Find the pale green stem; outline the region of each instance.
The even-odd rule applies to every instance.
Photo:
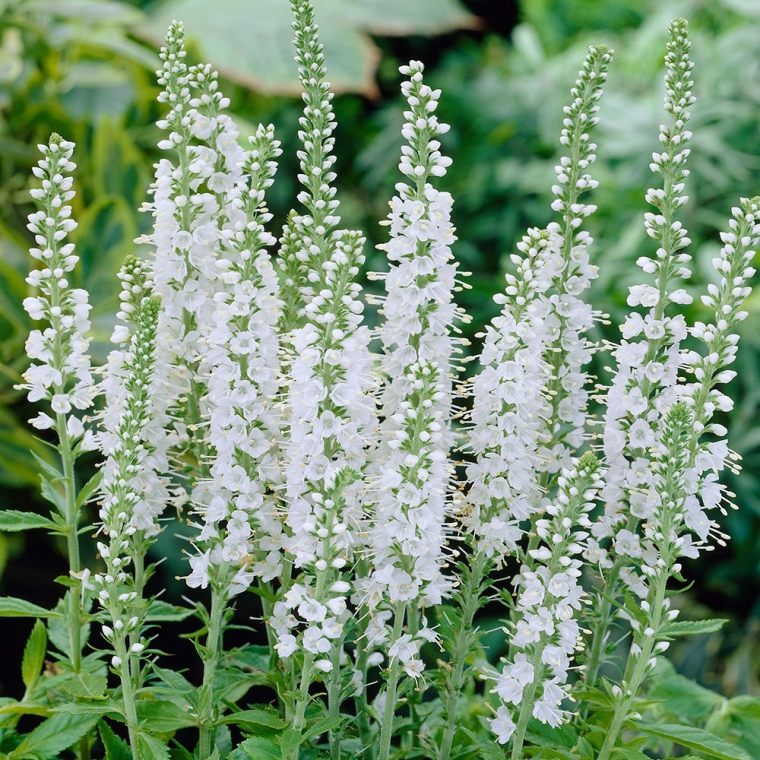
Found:
[[[523,760],[523,747],[528,723],[532,714],[535,695],[539,682],[542,668],[539,668],[534,675],[534,681],[526,687],[522,697],[520,712],[513,740],[513,746],[511,756],[511,760]]]
[[[397,697],[397,689],[400,676],[401,666],[400,660],[397,656],[392,662],[385,692],[385,704],[381,732],[378,760],[388,760],[390,754]],[[393,641],[397,641],[402,635],[407,604],[401,602],[396,605],[394,622]]]
[[[312,672],[314,660],[314,655],[309,652],[305,652],[301,679],[301,683],[296,702],[296,710],[291,722],[291,728],[296,734],[299,740],[296,742],[283,760],[298,760],[300,752],[301,738],[305,723],[305,714],[309,699],[309,689],[312,678]]]
[[[133,659],[128,652],[124,635],[117,634],[114,644],[114,649],[121,662],[118,671],[121,683],[125,717],[127,725],[130,747],[134,757],[139,757],[137,743],[138,720],[136,710],[135,697],[131,674],[130,661]]]
[[[446,717],[439,755],[439,760],[449,760],[459,717],[457,706],[462,689],[466,681],[465,662],[472,644],[474,627],[474,617],[480,605],[479,593],[486,566],[489,561],[484,555],[476,554],[468,575],[466,587],[462,588],[461,603],[461,621],[457,632],[451,657],[454,666],[447,672],[444,716]]]
[[[656,640],[656,635],[644,637],[640,643],[641,651],[636,657],[636,663],[630,679],[623,683],[624,693],[616,707],[611,724],[606,733],[605,740],[597,760],[608,760],[623,726],[629,715],[631,705],[637,694],[645,678]],[[657,582],[654,601],[651,608],[652,612],[651,628],[656,632],[660,627],[668,577],[668,573],[660,572]],[[627,676],[631,663],[631,654],[626,669]]]
[[[222,619],[225,607],[225,595],[217,589],[213,589],[206,644],[206,652],[204,658],[204,674],[199,696],[199,715],[200,729],[199,746],[201,758],[207,758],[211,753],[216,728],[212,725],[214,708],[213,689],[213,681],[218,665],[222,634]]]

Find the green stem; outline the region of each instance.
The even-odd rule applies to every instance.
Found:
[[[200,729],[199,746],[201,759],[206,758],[211,754],[215,731],[213,720],[214,715],[213,682],[218,665],[222,634],[222,619],[225,608],[225,596],[218,589],[213,589],[211,611],[209,620],[204,661],[204,675],[199,697],[199,717]]]
[[[340,655],[343,649],[342,636],[335,644],[331,650],[330,657],[333,667],[327,678],[328,710],[328,718],[333,719],[340,718],[341,696]],[[341,756],[340,740],[341,735],[336,728],[330,728],[329,735],[330,756],[331,760],[340,760]]]
[[[121,662],[118,668],[122,689],[122,693],[130,747],[134,757],[139,757],[137,742],[138,720],[136,711],[135,696],[131,675],[130,663],[132,659],[127,650],[124,636],[117,636],[114,649]]]
[[[368,665],[368,653],[366,648],[362,647],[359,651],[357,658],[357,668],[361,675],[361,688],[359,692],[355,694],[354,699],[355,710],[357,718],[357,726],[359,737],[361,741],[361,760],[373,760],[372,741],[370,734],[370,726],[367,708],[367,692],[366,688]],[[363,631],[361,635],[356,636],[357,646],[359,646],[358,642],[362,640]]]
[[[521,708],[513,740],[513,744],[511,756],[511,760],[523,760],[523,747],[528,723],[532,713],[536,691],[540,680],[540,673],[538,669],[534,676],[534,680],[525,688],[521,703]]]
[[[306,710],[309,700],[309,689],[312,678],[312,671],[314,660],[314,656],[311,652],[306,652],[304,658],[300,687],[296,703],[296,711],[292,718],[291,725],[292,730],[297,738],[286,755],[282,760],[298,760],[300,752],[301,738],[305,724],[305,716]]]
[[[390,754],[396,705],[398,681],[400,677],[401,663],[397,656],[391,664],[388,680],[385,692],[385,704],[381,732],[378,760],[388,760]],[[397,641],[402,636],[404,620],[406,611],[406,604],[401,602],[396,605],[394,622],[393,641]]]
[[[629,715],[631,706],[642,684],[647,672],[649,661],[652,655],[656,641],[656,634],[645,636],[637,636],[641,650],[637,657],[630,680],[624,681],[622,685],[625,690],[624,695],[618,703],[611,723],[606,733],[605,740],[597,760],[608,760],[623,726]],[[649,627],[655,632],[660,628],[668,577],[668,572],[662,571],[659,574],[652,607],[652,619]],[[631,660],[630,654],[626,670],[626,676],[630,670]]]
[[[465,668],[466,659],[471,650],[475,636],[474,617],[480,605],[479,591],[489,560],[483,555],[476,553],[470,571],[464,580],[460,602],[462,611],[451,657],[453,666],[447,675],[446,682],[445,708],[444,713],[446,717],[439,755],[439,760],[449,760],[459,717],[457,708],[460,694],[466,681]]]
[[[58,413],[56,421],[63,476],[67,546],[70,574],[73,584],[69,592],[69,640],[71,652],[71,665],[74,672],[79,673],[81,669],[81,641],[82,613],[80,609],[81,583],[79,576],[81,570],[79,541],[78,537],[79,515],[76,502],[77,494],[74,467],[74,459],[66,425],[66,415]]]

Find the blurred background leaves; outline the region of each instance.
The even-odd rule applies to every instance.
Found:
[[[473,317],[472,336],[495,312],[490,296],[501,288],[508,257],[527,226],[546,224],[563,107],[588,44],[605,44],[617,50],[603,101],[594,174],[602,183],[593,201],[600,206],[590,223],[600,275],[593,292],[594,305],[620,322],[628,286],[641,277],[634,260],[651,246],[643,231],[644,193],[652,178],[647,168],[662,115],[662,63],[669,19],[680,15],[690,20],[695,87],[689,204],[682,215],[693,242],[695,293],[712,277],[710,261],[718,249],[718,236],[738,198],[760,193],[760,4],[755,0],[329,0],[315,0],[332,80],[342,93],[336,98],[339,187],[344,225],[361,227],[368,236],[369,269],[383,267],[372,246],[384,238],[379,226],[396,180],[403,107],[398,95],[398,65],[414,57],[427,63],[430,84],[443,90],[439,117],[453,126],[443,146],[455,161],[443,184],[454,194],[459,241],[455,250],[474,287],[460,298]],[[169,19],[184,19],[194,61],[210,59],[225,73],[223,87],[244,138],[259,121],[274,123],[285,150],[270,202],[278,228],[295,198],[295,143],[300,101],[295,92],[287,3],[283,0],[129,0],[0,0],[0,499],[5,507],[36,509],[37,467],[31,454],[48,455],[25,425],[31,412],[14,386],[25,366],[23,347],[30,324],[19,303],[27,295],[29,179],[38,144],[54,130],[77,143],[77,242],[82,259],[79,284],[92,292],[96,362],[104,359],[118,293],[115,274],[125,253],[136,250],[133,240],[150,226],[150,216],[140,212],[157,158],[156,50]],[[729,415],[730,443],[744,459],[741,477],[727,476],[738,508],[723,519],[731,541],[686,570],[696,584],[686,598],[697,612],[731,617],[734,623],[722,637],[695,637],[673,655],[679,670],[734,693],[757,692],[760,627],[760,297],[760,290],[751,298],[732,390],[737,406]],[[55,562],[55,546],[17,536],[0,540],[3,592],[29,596],[28,589],[12,588],[25,561]],[[176,551],[169,530],[162,537],[162,552]],[[603,327],[597,337],[616,341],[616,328]],[[687,311],[690,320],[704,317],[699,301]],[[600,354],[595,368],[604,383],[606,358]],[[56,572],[43,571],[38,582],[47,585]]]

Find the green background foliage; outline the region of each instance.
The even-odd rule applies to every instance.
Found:
[[[546,224],[563,106],[588,44],[606,44],[618,51],[609,76],[597,138],[598,211],[590,223],[593,256],[602,273],[593,290],[594,304],[620,322],[628,287],[641,277],[634,260],[652,249],[643,228],[649,156],[656,148],[663,92],[662,61],[668,21],[678,15],[690,20],[695,87],[689,203],[682,216],[693,240],[695,293],[712,277],[710,263],[718,248],[718,236],[738,198],[758,194],[760,115],[760,4],[754,0],[525,0],[317,0],[329,65],[340,94],[336,99],[338,179],[345,225],[364,229],[371,245],[383,241],[382,220],[396,177],[403,107],[398,94],[398,65],[415,56],[427,63],[430,84],[443,90],[439,117],[453,126],[443,145],[455,161],[442,186],[453,193],[459,240],[455,250],[473,285],[460,299],[473,317],[472,337],[496,311],[489,297],[501,288],[509,254],[527,226]],[[36,455],[46,459],[48,450],[26,428],[30,410],[14,386],[26,364],[23,347],[30,324],[20,302],[27,295],[29,180],[37,149],[53,130],[77,143],[76,241],[82,261],[78,284],[92,293],[95,362],[104,360],[118,292],[116,273],[124,255],[137,249],[134,240],[150,226],[150,216],[140,212],[157,157],[156,46],[172,16],[185,20],[193,57],[220,65],[235,118],[245,136],[260,121],[274,123],[285,150],[271,200],[276,229],[282,224],[296,194],[295,142],[299,109],[286,3],[276,0],[117,2],[109,0],[0,0],[0,507],[39,511]],[[760,552],[760,291],[751,297],[733,389],[737,406],[728,416],[731,446],[744,458],[741,477],[728,476],[738,508],[723,519],[732,542],[686,569],[695,584],[687,600],[732,620],[724,633],[694,637],[672,655],[680,671],[731,694],[758,693]],[[0,581],[4,593],[52,604],[50,581],[60,570],[54,545],[18,534],[0,534]],[[175,546],[172,528],[162,536],[159,551]],[[598,356],[595,368],[602,383],[607,379],[604,355]],[[616,328],[603,327],[597,337],[616,341]],[[166,569],[167,579],[185,572],[180,561]],[[39,569],[37,581],[23,573],[30,562]],[[687,315],[698,320],[702,312],[698,301]],[[381,268],[370,247],[368,267]]]

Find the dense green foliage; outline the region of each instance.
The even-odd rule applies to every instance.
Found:
[[[660,109],[662,52],[668,19],[677,14],[690,18],[698,102],[693,110],[693,157],[685,222],[694,241],[695,285],[709,277],[709,262],[718,249],[717,232],[736,197],[757,194],[757,138],[760,126],[760,8],[750,0],[665,2],[522,0],[519,24],[508,37],[483,29],[451,33],[444,38],[375,38],[385,57],[377,73],[377,98],[347,93],[336,99],[338,164],[345,224],[365,229],[370,242],[380,242],[377,220],[385,216],[387,191],[395,180],[402,106],[397,96],[397,64],[410,54],[430,60],[430,85],[444,89],[439,116],[453,125],[445,147],[456,159],[445,183],[456,199],[457,257],[472,274],[473,289],[461,299],[474,320],[472,334],[495,312],[489,296],[501,287],[508,254],[528,225],[545,224],[549,216],[545,192],[553,177],[554,147],[566,92],[588,43],[604,43],[620,51],[611,70],[599,138],[600,209],[590,226],[596,240],[591,253],[603,267],[592,298],[618,322],[643,240],[647,157],[654,148]],[[33,146],[55,131],[78,143],[77,243],[82,260],[82,284],[93,296],[93,318],[101,344],[94,347],[96,361],[101,360],[117,302],[117,269],[150,220],[136,211],[146,194],[158,139],[154,53],[127,33],[129,24],[140,21],[137,11],[69,18],[49,13],[55,3],[0,3],[0,477],[2,506],[32,505],[29,487],[38,485],[37,466],[31,455],[47,456],[45,447],[25,429],[29,411],[13,387],[26,363],[22,347],[30,326],[20,304],[26,294],[28,177],[36,156]],[[743,331],[729,441],[744,459],[744,474],[732,484],[740,509],[725,518],[730,547],[688,571],[699,587],[692,598],[737,620],[726,641],[697,639],[693,649],[676,651],[677,664],[732,693],[757,688],[756,609],[751,606],[760,575],[760,427],[760,335],[754,326],[760,314],[760,293],[755,293]],[[273,121],[285,143],[280,177],[270,202],[277,223],[283,222],[295,192],[295,124],[300,104],[293,98],[262,94],[241,84],[226,83],[238,125]],[[0,565],[32,557],[37,548],[14,536],[0,536]],[[486,3],[472,1],[472,11],[487,13]],[[13,576],[3,577],[6,592],[12,593]],[[203,40],[203,31],[188,27],[189,34]]]

